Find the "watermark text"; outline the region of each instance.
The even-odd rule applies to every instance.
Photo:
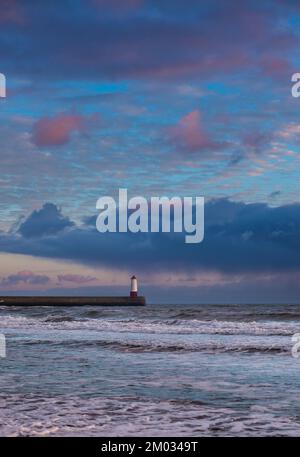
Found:
[[[0,73],[0,98],[6,98],[6,78],[4,74]]]
[[[185,243],[200,243],[204,238],[204,197],[152,197],[148,200],[142,196],[138,196],[128,199],[128,193],[126,188],[119,189],[118,202],[112,197],[108,196],[100,197],[96,204],[96,208],[101,211],[97,218],[96,223],[97,230],[101,233],[112,232],[112,233],[119,232],[123,233],[129,231],[133,233],[144,232],[142,233],[150,232],[155,233],[162,232],[167,233],[174,232],[186,234],[185,239]]]
[[[5,335],[0,333],[0,358],[5,358],[6,356],[6,339]]]

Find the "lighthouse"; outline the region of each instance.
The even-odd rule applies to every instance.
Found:
[[[137,297],[138,295],[138,289],[137,280],[136,276],[132,276],[131,279],[131,284],[130,297]]]

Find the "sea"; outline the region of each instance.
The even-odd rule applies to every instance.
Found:
[[[300,331],[300,305],[198,305],[148,305],[144,307],[0,307],[0,332],[6,337],[6,357],[0,358],[0,436],[135,436],[148,437],[171,436],[185,437],[220,436],[300,436],[300,359],[292,336]]]

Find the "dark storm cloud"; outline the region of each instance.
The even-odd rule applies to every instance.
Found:
[[[59,78],[63,76],[76,79],[80,77],[95,78],[173,78],[210,76],[216,72],[230,72],[237,70],[261,69],[271,75],[285,72],[285,65],[280,64],[280,56],[293,48],[299,42],[295,34],[287,27],[280,27],[279,20],[284,5],[278,0],[268,2],[223,0],[208,2],[173,0],[162,1],[150,0],[103,1],[91,0],[27,2],[7,0],[10,7],[10,14],[0,13],[1,29],[0,48],[3,70],[7,72],[30,75],[36,78]]]
[[[265,204],[248,204],[228,201],[224,199],[210,202],[205,206],[205,238],[201,244],[185,244],[183,234],[141,233],[137,234],[125,233],[113,233],[99,234],[92,225],[77,226],[62,215],[54,205],[47,204],[39,211],[34,211],[22,225],[18,233],[12,234],[1,234],[0,239],[0,252],[19,253],[52,258],[72,260],[90,265],[100,265],[127,269],[132,267],[139,268],[143,271],[186,271],[215,270],[226,273],[276,272],[295,271],[300,268],[299,250],[300,246],[299,232],[300,228],[300,204],[295,204],[272,208]]]
[[[68,227],[72,227],[74,224],[68,218],[63,216],[61,212],[54,204],[50,203],[45,203],[41,209],[33,211],[29,217],[23,222],[21,224],[18,230],[22,237],[27,238],[41,237],[43,236],[56,234],[61,231]]]

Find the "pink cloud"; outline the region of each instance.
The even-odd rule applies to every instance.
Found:
[[[82,132],[86,131],[90,121],[94,121],[97,117],[97,115],[92,115],[91,117],[87,117],[77,114],[60,114],[53,117],[45,117],[38,120],[34,126],[32,138],[33,143],[40,147],[55,146],[60,146],[69,142],[73,133],[76,132]]]
[[[18,0],[1,0],[0,17],[0,24],[9,23],[13,23],[20,24],[24,23],[24,17],[23,12],[20,5],[17,1]]]
[[[212,56],[210,55],[201,57],[191,61],[181,55],[181,46],[185,45],[190,46],[191,44],[187,38],[183,43],[178,42],[178,59],[173,61],[161,60],[159,59],[146,66],[134,65],[128,69],[128,75],[143,78],[156,78],[162,80],[179,80],[183,81],[189,76],[195,74],[199,74],[205,77],[209,77],[214,73],[220,72],[229,73],[235,70],[241,70],[249,68],[250,64],[255,64],[254,60],[250,61],[250,58],[244,50],[233,49],[229,55],[225,49],[218,50],[217,54]],[[140,55],[142,51],[136,49],[142,46],[139,44],[134,44],[130,50],[133,60],[140,59]],[[192,44],[196,47],[208,48],[208,53],[210,52],[209,48],[209,44],[200,38],[195,37]],[[121,58],[123,54],[127,50],[122,50]]]
[[[5,286],[14,286],[19,284],[19,283],[35,285],[40,285],[48,283],[50,279],[49,276],[36,274],[29,270],[23,270],[15,274],[12,274],[2,279],[1,284]]]
[[[181,119],[179,121],[175,127],[173,127],[169,130],[171,138],[178,146],[184,148],[184,150],[191,152],[201,151],[206,150],[219,149],[222,145],[214,141],[210,135],[206,130],[203,125],[202,116],[199,110],[196,110],[191,112],[185,116]]]
[[[70,282],[78,284],[81,284],[93,281],[97,279],[97,278],[89,276],[86,276],[74,274],[65,274],[63,275],[58,275],[57,277],[59,282]]]
[[[261,59],[260,64],[263,72],[267,75],[271,77],[280,78],[278,79],[283,78],[287,79],[292,73],[292,68],[290,63],[287,59],[274,57],[265,57]]]
[[[144,0],[110,0],[108,3],[107,0],[92,0],[92,4],[96,6],[114,9],[119,10],[139,8],[144,2]]]

